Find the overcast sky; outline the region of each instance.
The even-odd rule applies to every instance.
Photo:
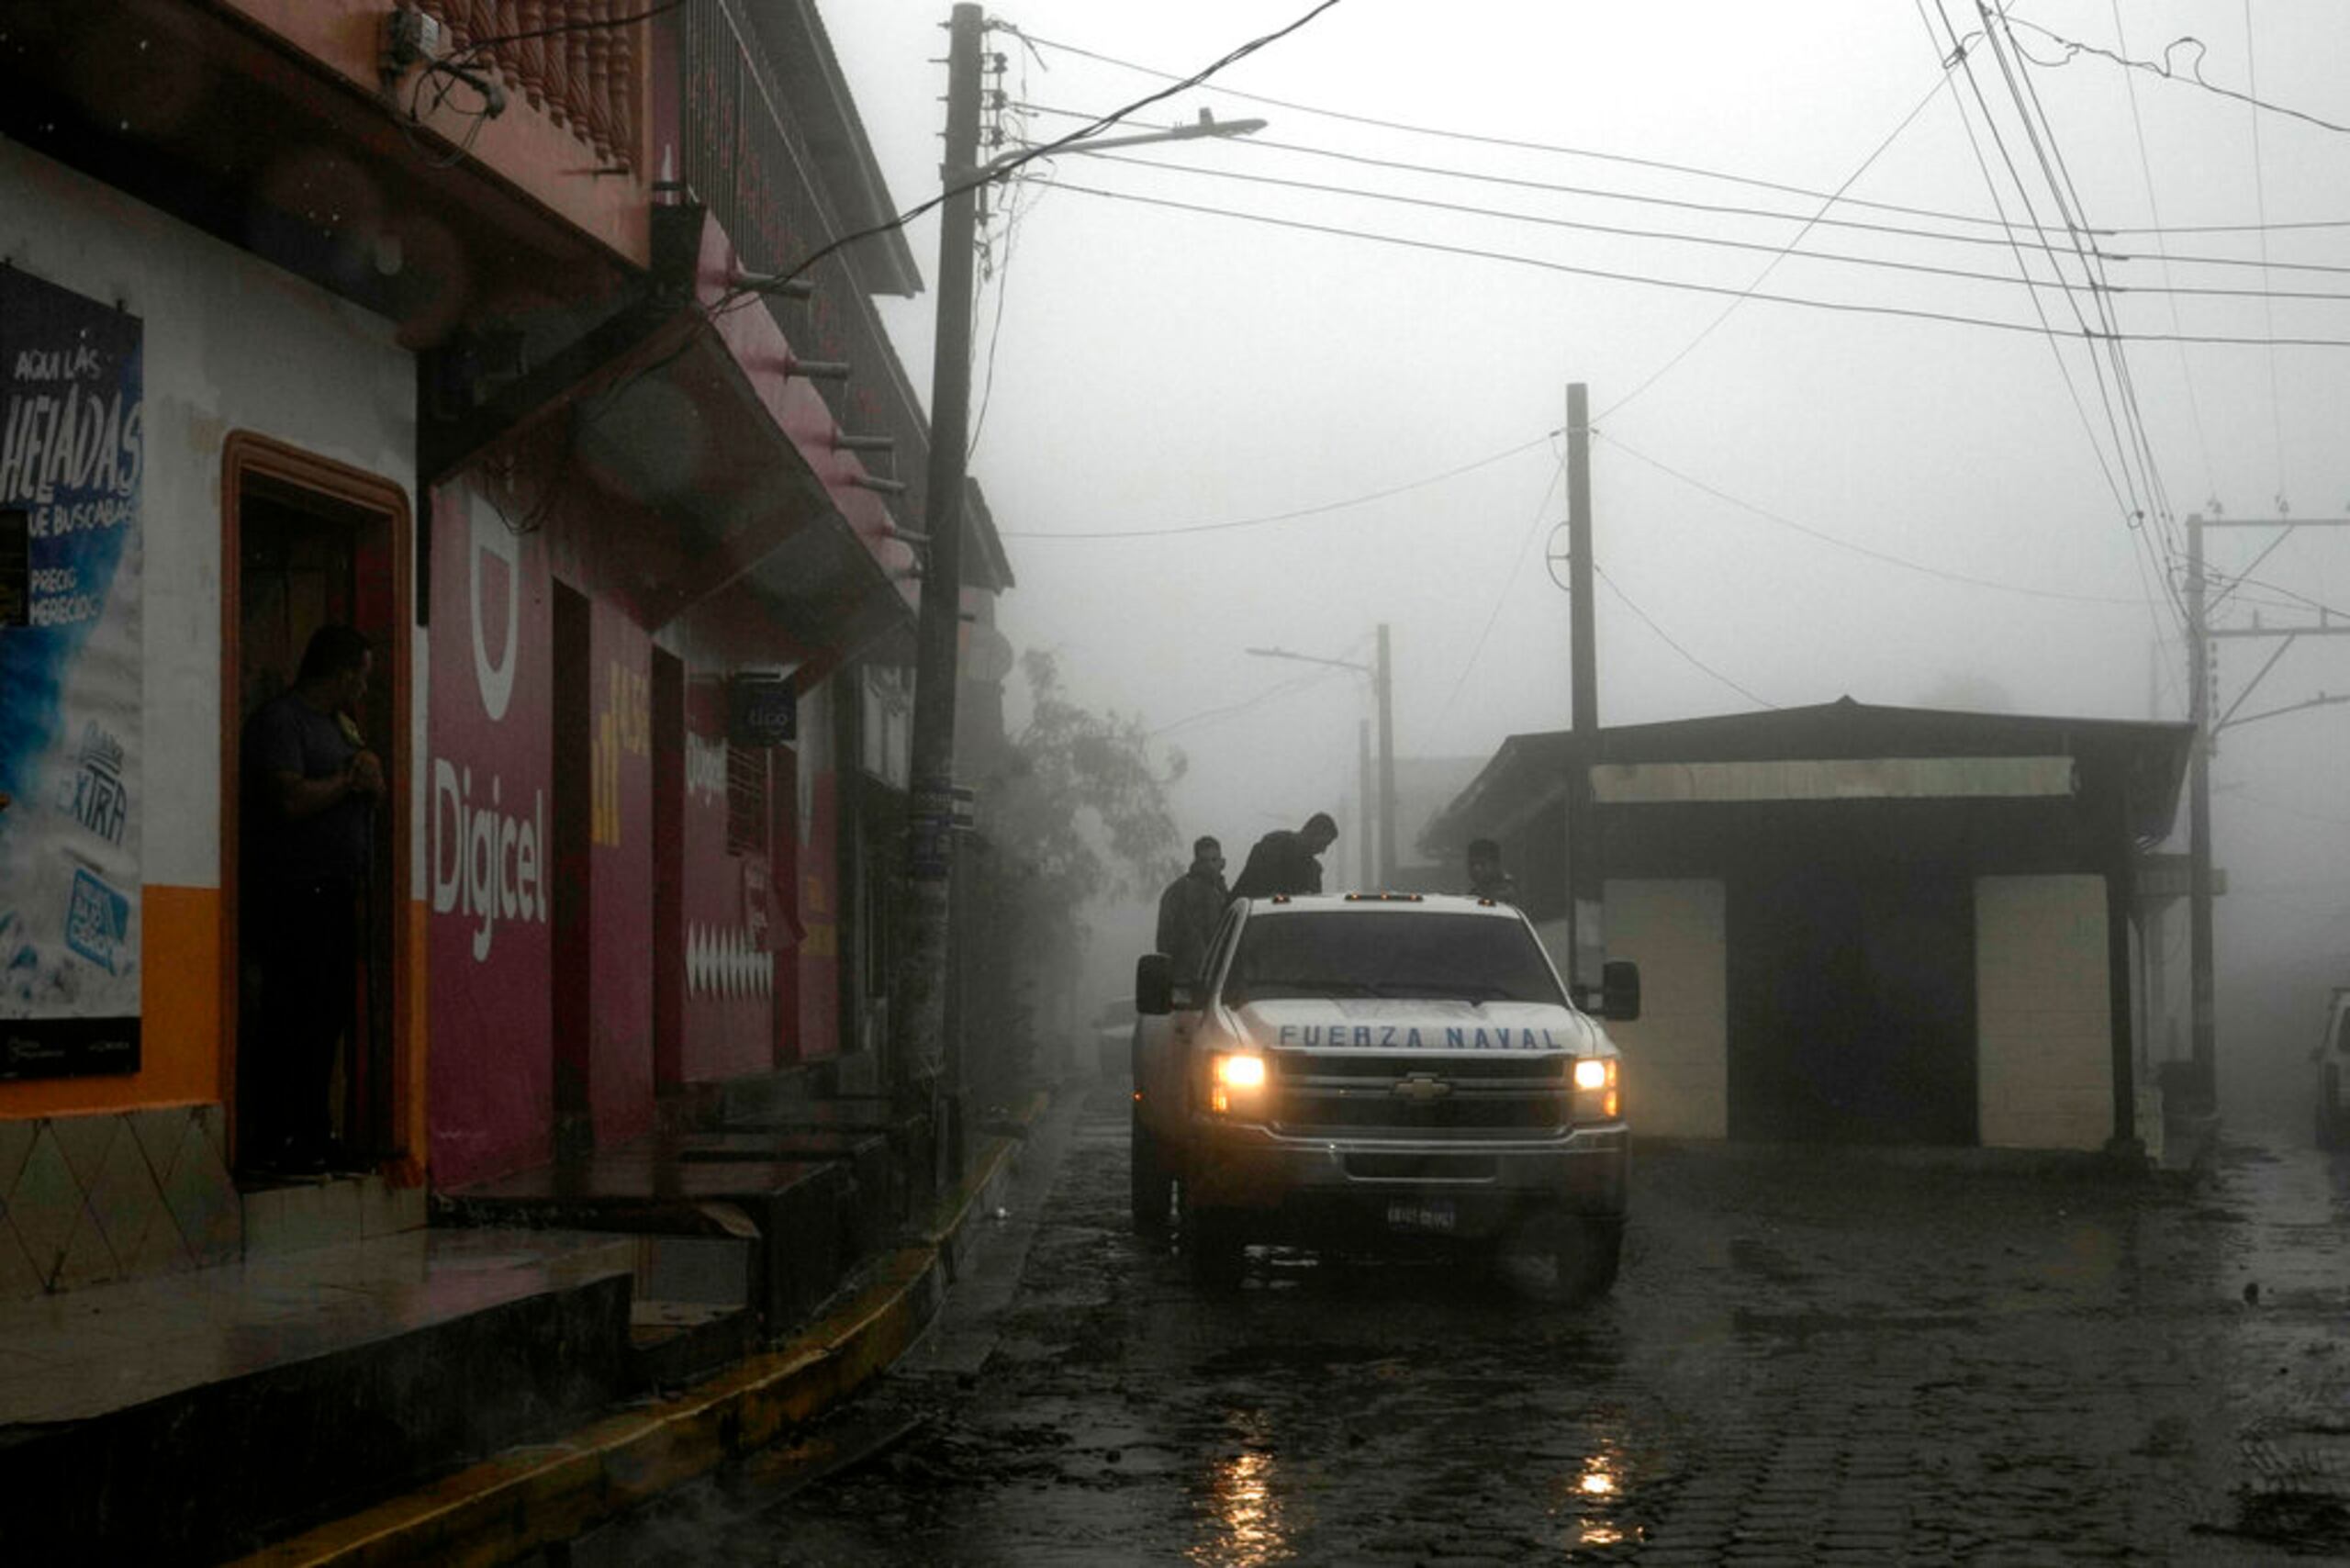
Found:
[[[2350,135],[2068,49],[2059,38],[2149,61],[2169,54],[2182,75],[2349,125],[2350,8],[2330,0],[2259,0],[2193,3],[2029,0],[2011,8],[2035,65],[1994,52],[1964,3],[1460,4],[1439,13],[1395,0],[1348,0],[1136,123],[1264,117],[1259,136],[1040,163],[994,222],[975,366],[986,409],[974,459],[1020,577],[1002,613],[1015,644],[1058,649],[1081,699],[1139,715],[1190,756],[1182,825],[1237,844],[1327,807],[1352,831],[1360,677],[1248,656],[1252,644],[1367,661],[1377,623],[1393,627],[1401,753],[1487,756],[1505,735],[1566,722],[1567,597],[1550,578],[1566,383],[1587,383],[1594,416],[1601,717],[1618,723],[1831,700],[1916,704],[1989,684],[2020,711],[2115,717],[2184,716],[2176,585],[2188,512],[2350,514],[2349,348],[2132,342],[2132,422],[2112,364],[2080,342],[2097,316],[2049,177],[2076,192],[2125,333],[2350,340]],[[2350,960],[2350,707],[2231,732],[2220,760],[2221,846],[2259,937]],[[1183,76],[1308,10],[1310,0],[1006,0],[990,47],[1008,56],[1009,136],[1051,137],[1168,84],[1128,64]],[[946,5],[832,1],[822,6],[894,196],[909,206],[935,188]],[[2269,621],[2299,617],[2290,595],[2350,607],[2350,529],[2294,536],[2259,565]],[[2350,640],[2304,641],[2288,653],[2244,712],[2350,689]],[[933,299],[883,303],[910,369],[928,382]],[[2239,641],[2222,655],[2223,708],[2269,650]],[[2052,278],[2026,200],[2077,291],[2026,290],[2018,267]],[[2213,566],[2244,568],[2270,535],[2212,534]],[[1759,292],[1970,321],[1809,308],[1730,295]],[[923,220],[912,243],[934,275],[936,226]],[[1165,532],[1329,507],[1262,526]],[[1953,71],[1944,11],[1969,46]]]

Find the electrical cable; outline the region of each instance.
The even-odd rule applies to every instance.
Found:
[[[1950,19],[1943,0],[1933,0],[1934,14],[1940,18],[1959,71],[1950,81],[1964,79],[1982,116],[1987,131],[2032,229],[2046,244],[2045,230],[1973,68],[1967,46]],[[2121,428],[2101,366],[2093,352],[2087,357],[2095,375],[2107,426],[2114,444],[2113,465],[2106,470],[2109,487],[2116,487],[2116,498],[2125,523],[2135,529],[2145,510],[2128,460],[2128,444]],[[2063,371],[2068,389],[2080,408],[2078,393],[2035,287],[2032,292],[2033,306]],[[1971,120],[1966,122],[1967,134],[1996,207],[2004,216],[2005,205],[1975,134]],[[2090,333],[2087,319],[2068,292],[2061,296],[2085,339]],[[2015,254],[2020,273],[2031,281],[2031,268],[2020,248]],[[2062,269],[2051,249],[2047,258],[2051,270],[2062,277]],[[2092,444],[2097,446],[2101,468],[2106,465],[2105,451],[2091,432]],[[1922,0],[1918,8],[1922,21],[1926,19]],[[1933,24],[1925,22],[1930,39]]]
[[[1594,562],[1594,573],[1627,608],[1669,647],[1695,668],[1759,707],[1777,711],[1781,705],[1769,701],[1700,658],[1670,634],[1644,610],[1626,593],[1606,570]]]
[[[2210,443],[2185,346],[2174,345],[2204,468],[2207,494],[2216,493],[2216,480]],[[2150,213],[2158,231],[2162,221],[2151,165],[2150,154],[2134,84],[2134,73],[2122,73]],[[2162,260],[2162,273],[2166,286],[2172,275],[2165,235],[2154,234],[2156,253]],[[2127,43],[2120,0],[2109,0],[2118,44],[2126,51]],[[2174,330],[2184,330],[2180,311],[2175,296],[2168,300]]]
[[[1830,195],[1813,188],[1661,160],[1427,126],[1346,112],[1220,85],[1213,90],[1225,96],[1360,126],[1489,147],[1581,158],[1748,186],[1818,202]],[[1029,43],[1163,80],[1172,79],[1170,73],[1020,30],[1019,36]],[[1998,220],[1944,210],[1846,197],[1845,205],[1958,224],[1995,226]]]
[[[1065,532],[1002,531],[1003,538],[1085,541],[1159,538],[1248,529],[1340,511],[1430,487],[1504,461],[1542,444],[1564,432],[1554,429],[1532,440],[1427,477],[1348,498],[1276,513],[1215,522],[1134,530]]]
[[[1539,537],[1542,519],[1566,476],[1565,456],[1561,453],[1535,508],[1528,533],[1514,556],[1512,566],[1476,638],[1467,660],[1442,703],[1440,712],[1453,712],[1453,705],[1476,666],[1491,633],[1511,592],[1521,575],[1534,542]]]
[[[2253,173],[2256,217],[2263,227],[2259,238],[2260,255],[2265,269],[2268,254],[2265,175],[2257,95],[2247,100],[2255,106],[2250,118]],[[2271,350],[2267,364],[2271,423],[2277,471],[2277,498],[2280,510],[2287,505],[2280,398],[2276,354]],[[2256,59],[2251,0],[2244,0],[2247,80],[2254,95],[2257,93]],[[2267,325],[2273,328],[2273,307],[2268,307]]]
[[[1947,323],[2029,335],[2053,335],[2053,329],[1962,313],[1747,291],[1734,286],[1663,278],[1550,261],[1541,258],[1313,222],[1079,185],[1061,178],[1023,176],[1058,189],[1109,200],[1445,254],[1494,261],[1561,274],[1718,297],[1739,297],[1844,314],[1882,316]],[[2177,342],[2215,345],[2261,347],[2350,348],[2350,338],[2330,338],[2299,334],[2269,339],[2224,334],[2139,332],[2127,335],[2132,342]]]
[[[2083,604],[2134,607],[2141,601],[2132,598],[2079,593],[2003,581],[1933,566],[1849,540],[1797,521],[1717,487],[1628,444],[1622,439],[1595,426],[1593,435],[1625,454],[1702,494],[1828,545],[1898,568],[1964,586],[2043,599]]]
[[[2192,35],[2182,35],[2165,46],[2162,62],[2136,59],[2065,37],[2040,24],[2003,16],[2002,19],[2009,27],[2024,26],[2063,47],[2066,52],[2064,58],[2053,62],[2032,60],[2032,63],[2046,69],[2060,69],[2082,53],[2096,56],[2123,67],[2127,73],[2146,73],[2167,82],[2188,85],[2249,105],[2252,108],[2297,119],[2335,133],[2350,133],[2350,126],[2260,98],[2249,52],[2249,6],[2247,2],[2247,74],[2249,90],[2241,92],[2210,83],[2202,75],[2201,65],[2210,47]],[[2194,62],[2184,76],[2170,62],[2170,55],[2186,45],[2198,50]]]
[[[1783,243],[1622,227],[1454,202],[1364,187],[1340,185],[1158,159],[1133,158],[1105,153],[1094,155],[1102,162],[1187,174],[1214,180],[1342,196],[1527,225],[1769,253],[1773,258],[1749,286],[1756,286],[1790,255],[1805,260],[1987,283],[2006,287],[2031,286],[2029,283],[2008,274],[1835,252],[1796,251],[1807,229]],[[2350,292],[2279,290],[2179,286],[2162,291],[2191,296],[2244,298],[2280,298],[2350,304]],[[1856,179],[1892,143],[1890,136],[1852,176]],[[2099,286],[2083,286],[2065,278],[2052,286],[2094,293]],[[2105,293],[2157,293],[2124,286],[2105,286]],[[1637,390],[1615,405],[1618,408],[1639,395]]]
[[[783,275],[782,282],[794,281],[820,262],[850,244],[897,230],[959,196],[1007,178],[1023,166],[1079,142],[1147,106],[1201,84],[1232,64],[1295,32],[1337,6],[1342,0],[1321,0],[1282,27],[1239,45],[1200,71],[1159,91],[1148,94],[1051,142],[984,165],[936,195],[881,222],[834,238],[814,251]],[[1005,22],[993,25],[1024,39],[1028,36]]]
[[[1913,240],[2009,250],[2017,242],[2031,250],[2042,247],[2038,237],[1961,233],[1825,216],[1831,205],[1851,203],[1850,197],[1830,197],[1811,215],[1784,209],[1743,207],[1511,176],[1460,167],[1378,157],[1254,135],[1235,145],[1255,152],[1281,152],[1395,172],[1552,195],[1567,195],[1722,216],[1842,230]],[[2254,258],[2165,253],[2161,257],[2167,264],[2255,268],[2265,264]],[[2269,262],[2271,269],[2350,276],[2350,266],[2340,263]],[[1034,113],[1065,118],[1090,119],[1094,112],[1062,108],[1024,101],[1018,106]],[[1158,159],[1113,158],[1107,153],[1089,155],[1150,167],[1195,167],[1169,164]],[[2100,249],[2096,253],[2108,263],[2127,263],[2146,259]],[[1603,231],[1645,236],[1656,231],[1609,229],[1594,224]],[[2150,230],[2097,230],[2094,234],[2168,232]],[[2116,286],[2117,292],[2154,292],[2128,286]],[[1656,237],[1698,239],[1668,231]],[[1748,242],[1757,248],[1778,248],[1766,242]],[[1930,104],[1939,81],[1924,100]]]

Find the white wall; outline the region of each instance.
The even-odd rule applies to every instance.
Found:
[[[1975,918],[1979,1137],[1985,1147],[2100,1149],[2113,1134],[2111,1028],[2106,883],[2100,876],[2070,876],[1980,878],[1975,884]]]
[[[1643,994],[1640,1020],[1606,1025],[1623,1053],[1622,1079],[1628,1116],[1636,1134],[1720,1139],[1728,1136],[1726,894],[1723,882],[1710,879],[1613,879],[1604,885],[1606,958],[1635,961],[1640,968]],[[1566,924],[1562,919],[1539,928],[1555,963],[1565,951]]]
[[[412,357],[395,343],[391,324],[0,137],[0,257],[27,272],[98,300],[116,301],[142,320],[146,440],[142,502],[145,665],[143,872],[147,883],[207,888],[218,886],[220,750],[220,480],[223,442],[233,430],[249,430],[388,478],[414,497],[415,398]],[[423,642],[412,640],[417,687],[410,755],[421,761]]]

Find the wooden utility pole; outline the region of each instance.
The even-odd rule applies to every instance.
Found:
[[[903,1088],[933,1096],[942,1158],[958,1170],[962,1156],[960,1060],[950,1058],[948,1005],[954,834],[952,823],[964,497],[968,423],[972,282],[975,263],[977,167],[980,121],[983,16],[979,4],[956,4],[951,16],[935,341],[924,516],[925,545],[916,639],[916,678],[911,748],[911,810],[908,844],[909,939],[899,969],[892,1016],[894,1080]]]

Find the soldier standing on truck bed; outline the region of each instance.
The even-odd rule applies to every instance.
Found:
[[[1194,859],[1186,873],[1165,888],[1158,904],[1155,950],[1169,956],[1170,973],[1179,983],[1190,981],[1200,971],[1211,938],[1231,898],[1224,879],[1225,860],[1218,839],[1203,835],[1194,842]]]
[[[1262,836],[1251,849],[1242,873],[1231,889],[1234,897],[1263,897],[1277,894],[1315,894],[1322,890],[1322,868],[1317,857],[1339,836],[1334,819],[1327,812],[1316,812],[1298,830],[1276,830]]]

